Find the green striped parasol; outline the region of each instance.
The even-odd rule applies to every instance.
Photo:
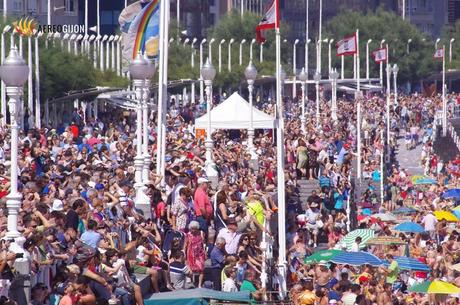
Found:
[[[368,229],[357,229],[353,231],[352,231],[342,238],[338,244],[338,245],[341,249],[346,248],[346,250],[350,251],[354,242],[357,237],[361,237],[362,241],[361,240],[360,247],[361,249],[365,247],[367,242],[368,241],[373,238],[375,234],[374,230]]]

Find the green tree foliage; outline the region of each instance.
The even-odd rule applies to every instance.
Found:
[[[400,82],[420,80],[429,75],[438,69],[438,64],[433,58],[434,49],[432,41],[426,37],[416,28],[408,22],[403,20],[398,16],[381,8],[374,12],[370,12],[363,14],[349,10],[344,11],[330,20],[326,25],[323,38],[333,38],[336,42],[346,36],[352,35],[359,28],[360,37],[360,51],[361,77],[365,77],[366,53],[366,43],[368,39],[372,39],[370,46],[370,53],[374,50],[380,48],[380,42],[383,38],[389,45],[389,59],[391,64],[397,63],[399,67],[398,80]],[[350,55],[345,58],[345,70],[348,77],[352,76],[353,70],[353,60]],[[379,77],[379,65],[374,62],[372,56],[370,56],[370,69],[371,77]],[[322,60],[323,71],[327,71],[327,53],[323,44],[323,62]],[[335,56],[335,47],[333,53],[333,61],[332,65],[340,70],[340,58]],[[407,52],[407,43],[408,39],[412,39],[409,55]]]
[[[458,21],[452,26],[446,26],[443,30],[442,36],[438,46],[439,47],[445,46],[446,64],[446,68],[451,69],[460,69],[460,21]],[[449,58],[450,49],[449,51],[450,41],[452,38],[455,39],[452,45],[452,60],[450,63]]]

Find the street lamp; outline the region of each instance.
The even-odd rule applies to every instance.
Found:
[[[437,49],[438,43],[439,43],[441,39],[439,38],[437,38],[435,42],[435,49]]]
[[[107,43],[106,52],[106,69],[109,70],[111,69],[110,56],[112,55],[113,57],[113,44],[114,36],[112,35],[110,35]]]
[[[408,39],[407,43],[406,52],[408,55],[410,52],[410,44],[412,41],[412,39]]]
[[[321,79],[321,75],[317,70],[315,74],[314,73],[314,78],[316,90],[316,126],[319,131],[320,123],[320,98],[319,93],[320,93],[319,83]]]
[[[201,69],[201,74],[204,80],[206,86],[207,102],[207,112],[208,116],[206,138],[205,144],[206,150],[206,173],[209,180],[213,183],[217,183],[218,174],[215,168],[215,165],[212,156],[213,142],[211,134],[212,131],[211,126],[211,113],[212,91],[212,84],[214,79],[216,75],[216,71],[209,58],[208,58],[205,64]]]
[[[332,101],[331,110],[332,114],[331,116],[333,120],[337,121],[337,80],[339,76],[339,74],[336,69],[333,69],[330,74],[330,78],[332,79]]]
[[[142,88],[143,90],[142,99],[143,121],[143,154],[144,162],[142,174],[142,179],[144,186],[149,182],[151,157],[148,150],[149,145],[148,128],[148,118],[149,120],[148,106],[150,94],[150,81],[153,76],[155,72],[155,66],[146,56],[144,53],[144,58],[148,63],[146,71],[146,77]]]
[[[145,206],[149,204],[149,200],[144,192],[145,186],[142,180],[142,175],[144,163],[144,157],[142,153],[142,101],[143,97],[142,90],[146,80],[150,73],[150,67],[149,63],[140,52],[139,52],[135,59],[130,62],[129,69],[130,74],[133,81],[133,87],[135,90],[135,94],[137,102],[136,110],[137,114],[136,145],[136,155],[134,159],[135,171],[135,182],[134,186],[136,190],[135,206],[142,210]]]
[[[231,38],[228,45],[228,70],[230,73],[232,69],[231,68],[231,59],[232,61],[231,52],[231,46],[234,42],[235,41],[234,38]]]
[[[296,54],[297,44],[299,43],[299,39],[297,39],[294,41],[293,48],[293,77],[294,75],[292,90],[292,97],[295,98],[296,94],[296,69]]]
[[[21,206],[22,195],[18,191],[18,150],[19,128],[18,124],[20,112],[20,105],[22,101],[24,83],[28,78],[29,72],[29,68],[23,59],[19,55],[16,47],[13,45],[10,50],[8,56],[4,61],[0,69],[0,76],[6,87],[6,93],[9,97],[8,103],[9,107],[11,126],[11,141],[10,145],[11,149],[11,154],[10,158],[11,162],[10,193],[6,196],[7,202],[6,206],[8,211],[6,240],[14,240],[10,245],[9,250],[17,254],[22,253],[22,257],[15,260],[15,267],[19,273],[25,275],[29,274],[28,252],[23,249],[25,238],[19,233],[17,228],[18,220],[18,216]]]
[[[264,49],[264,43],[266,42],[262,42],[261,44],[260,42],[260,48],[259,61],[262,62],[264,61],[264,57],[263,53]]]
[[[252,61],[250,61],[244,72],[248,83],[249,98],[250,110],[250,125],[248,131],[248,149],[251,156],[251,160],[257,160],[257,155],[255,151],[254,142],[254,137],[253,114],[253,93],[254,83],[257,77],[257,70]]]
[[[186,38],[183,43],[183,47],[185,47],[190,40],[189,38]]]
[[[449,48],[449,62],[453,61],[452,60],[452,46],[455,40],[453,37],[450,41]]]
[[[208,58],[212,64],[212,45],[215,41],[214,37],[213,39],[212,37],[208,44],[209,48],[208,53]]]
[[[193,69],[195,65],[194,62],[194,58],[195,52],[194,45],[197,41],[197,38],[193,38],[192,42],[191,43],[191,66]]]
[[[223,72],[222,71],[222,44],[225,43],[226,40],[224,39],[222,39],[219,44],[218,57],[219,55],[219,73]]]
[[[254,60],[253,59],[253,46],[256,42],[256,39],[252,39],[250,45],[250,61]]]
[[[302,97],[301,108],[301,115],[300,119],[301,123],[301,129],[303,134],[305,134],[306,130],[305,129],[305,124],[306,120],[305,115],[306,92],[305,91],[306,83],[308,79],[308,75],[303,67],[298,77],[301,82]]]
[[[382,60],[379,64],[380,72],[380,84],[383,89],[383,64]],[[380,43],[380,49],[383,48],[383,44],[385,43],[385,39],[382,39]],[[386,56],[388,57],[388,53]]]
[[[372,41],[372,39],[369,39],[366,44],[366,79],[370,80],[369,79],[370,75],[369,68],[369,45]]]
[[[103,72],[105,68],[104,63],[104,44],[107,39],[108,41],[109,36],[105,35],[102,38],[102,40],[100,46],[100,68]],[[70,39],[72,40],[72,35]]]
[[[328,42],[328,71],[330,74],[331,70],[331,45],[334,41],[334,39],[330,39]]]
[[[240,42],[239,53],[239,64],[241,67],[242,63],[243,51],[242,52],[243,45],[246,41],[246,39],[244,39]]]
[[[203,38],[200,44],[200,100],[200,104],[204,102],[204,87],[203,78],[201,74],[201,70],[203,66],[203,46],[206,42],[207,41],[206,38]]]
[[[392,70],[393,71],[394,83],[394,105],[396,106],[398,104],[397,99],[397,76],[399,69],[398,65],[395,63]]]

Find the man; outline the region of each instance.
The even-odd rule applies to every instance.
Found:
[[[211,204],[210,199],[207,193],[209,180],[205,178],[201,177],[197,179],[198,186],[194,195],[194,202],[195,214],[197,218],[196,220],[200,223],[200,229],[207,234],[208,230],[208,225],[209,225],[213,215],[213,209]]]
[[[386,283],[393,285],[397,280],[398,279],[399,271],[399,267],[398,263],[394,258],[392,254],[388,254],[387,253],[386,258],[389,263],[389,264],[388,268],[384,268],[383,270],[386,276]]]
[[[362,239],[359,235],[355,240],[353,244],[352,245],[350,252],[359,252],[360,250],[360,244],[362,240]]]
[[[222,228],[219,232],[217,238],[222,238],[226,241],[225,248],[227,254],[237,254],[237,252],[240,236],[241,238],[241,233],[237,232],[237,223],[235,218],[230,216],[227,220],[227,228]]]
[[[217,237],[216,240],[215,245],[212,250],[210,254],[211,263],[210,272],[211,279],[213,283],[213,286],[215,290],[219,289],[221,286],[221,273],[223,268],[225,264],[225,259],[227,254],[225,250],[225,246],[226,242],[223,237]]]
[[[92,219],[91,218],[88,222],[87,229],[81,236],[81,238],[82,242],[95,249],[97,248],[99,243],[102,238],[101,234],[95,231],[98,225],[96,221]]]
[[[436,234],[436,226],[438,222],[436,218],[433,214],[434,209],[432,206],[431,211],[430,211],[424,216],[421,222],[424,226],[425,231],[428,232],[429,232],[431,240],[432,239],[434,239]]]
[[[354,284],[350,286],[347,292],[345,292],[342,298],[342,301],[343,305],[355,305],[355,302],[357,297],[360,292],[361,289],[359,285],[355,284]]]
[[[234,292],[238,291],[235,281],[237,274],[236,269],[232,267],[228,267],[224,269],[225,276],[227,277],[223,283],[222,286],[222,291],[227,292]]]
[[[321,222],[319,222],[320,216],[320,211],[318,207],[318,203],[314,202],[312,202],[306,212],[307,221],[306,226],[310,232],[313,236],[313,246],[317,248],[317,236],[319,232],[319,228],[322,227]]]

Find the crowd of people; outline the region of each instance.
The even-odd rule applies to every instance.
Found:
[[[247,148],[247,130],[218,130],[213,133],[213,158],[219,173],[219,184],[212,185],[205,172],[205,140],[195,134],[194,119],[205,112],[200,104],[171,108],[167,115],[166,152],[166,171],[164,176],[155,174],[156,163],[152,162],[145,192],[150,200],[150,212],[139,210],[135,203],[135,117],[133,113],[119,112],[107,105],[105,111],[99,111],[99,118],[86,117],[79,108],[74,110],[69,121],[42,129],[21,130],[18,167],[22,203],[18,218],[18,229],[25,239],[23,255],[30,260],[31,304],[108,304],[112,300],[124,305],[133,304],[142,305],[145,294],[201,287],[231,292],[250,291],[254,302],[277,298],[269,292],[278,290],[276,266],[278,252],[277,217],[286,217],[289,298],[295,304],[378,304],[431,304],[436,301],[458,304],[456,298],[440,299],[406,292],[409,284],[428,278],[444,278],[460,287],[458,273],[450,268],[456,263],[459,237],[454,225],[434,219],[430,211],[448,208],[453,203],[439,198],[448,185],[457,183],[457,168],[460,160],[433,167],[433,120],[440,103],[439,97],[403,96],[392,106],[390,144],[394,150],[400,138],[410,134],[410,147],[424,145],[420,166],[430,163],[425,173],[439,182],[428,187],[418,187],[411,184],[410,173],[397,165],[385,167],[385,190],[382,206],[379,188],[374,185],[382,179],[380,170],[381,154],[387,153],[381,131],[385,129],[385,99],[377,94],[365,97],[362,117],[362,177],[367,187],[358,195],[352,178],[356,160],[357,132],[355,102],[345,98],[339,100],[338,120],[333,120],[329,103],[324,99],[321,104],[320,122],[316,122],[313,104],[309,103],[305,131],[302,132],[298,100],[285,100],[286,215],[278,215],[277,196],[276,148],[273,130],[257,130],[254,141],[259,165],[254,166]],[[394,257],[405,253],[398,247],[383,251],[377,247],[368,247],[370,251],[391,261],[389,267],[358,267],[330,264],[304,264],[304,258],[320,249],[337,248],[341,239],[352,230],[356,220],[358,228],[372,228],[379,236],[397,236],[390,224],[371,217],[374,212],[389,212],[406,205],[417,207],[411,219],[422,224],[428,233],[399,236],[409,244],[411,256],[425,260],[433,272],[426,274],[400,272]],[[10,188],[9,129],[0,129],[0,211],[1,237],[5,236],[7,225],[6,196]],[[9,251],[11,240],[2,239],[0,258],[1,295],[11,295],[18,273],[13,264],[22,256]],[[300,180],[313,180],[317,187],[304,203],[299,201]],[[155,121],[149,123],[149,149],[154,156],[157,140]],[[256,105],[270,114],[274,114],[274,104],[266,102]],[[266,284],[260,281],[262,274],[269,275]],[[357,240],[357,250],[363,249]]]

